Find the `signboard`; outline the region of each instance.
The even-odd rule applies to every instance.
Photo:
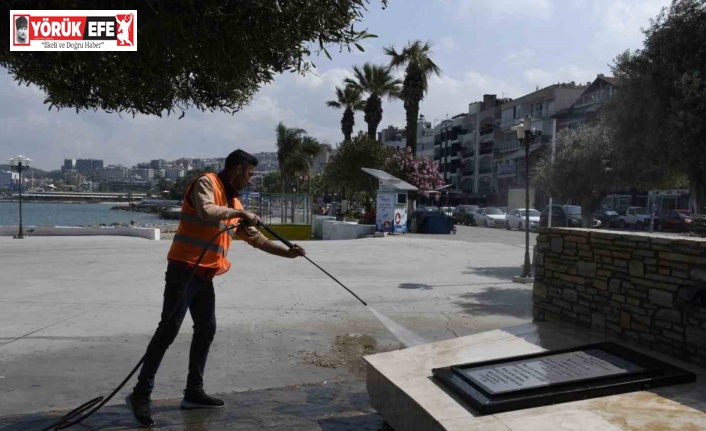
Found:
[[[393,233],[407,233],[407,208],[405,207],[402,208],[398,207],[394,209],[394,214]]]
[[[481,414],[489,414],[635,391],[656,387],[691,382],[697,378],[695,374],[654,358],[614,343],[600,343],[591,345],[522,356],[432,369],[433,376]]]
[[[396,193],[392,192],[378,191],[376,205],[376,230],[380,232],[392,232],[392,228],[395,215],[395,205]]]
[[[476,383],[491,394],[497,394],[567,382],[622,374],[638,371],[644,371],[643,368],[608,353],[595,349],[577,351],[526,360],[514,361],[492,366],[481,367],[462,372],[472,381]]]
[[[513,174],[517,173],[517,165],[515,164],[501,164],[499,165],[498,166],[498,175]]]

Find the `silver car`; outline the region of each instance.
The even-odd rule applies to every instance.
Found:
[[[506,229],[511,230],[514,228],[520,230],[525,230],[527,226],[526,218],[527,214],[527,209],[512,209],[506,216]],[[535,230],[538,228],[541,214],[537,209],[529,209],[529,215],[530,221],[529,226],[530,230]]]
[[[503,227],[506,222],[505,217],[505,213],[500,209],[496,207],[488,207],[486,208],[480,208],[473,214],[474,218],[474,223],[476,226],[495,227]]]

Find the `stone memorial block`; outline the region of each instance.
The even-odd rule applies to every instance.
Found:
[[[445,387],[450,389],[480,414],[487,414],[634,391],[660,386],[690,382],[696,379],[696,375],[664,362],[613,343],[601,343],[561,350],[510,358],[432,369],[433,375]]]

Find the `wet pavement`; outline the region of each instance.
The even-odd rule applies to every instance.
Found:
[[[220,395],[226,403],[226,408],[218,410],[180,410],[180,399],[170,399],[153,402],[152,409],[155,425],[154,430],[195,431],[219,430],[315,431],[379,431],[390,430],[379,415],[371,408],[365,386],[361,383],[334,382],[318,385],[309,385]],[[145,428],[136,428],[134,421],[126,412],[127,407],[123,405],[113,405],[102,409],[82,423],[71,428],[78,430],[140,430]],[[50,412],[0,418],[0,431],[38,431],[58,420],[65,412]]]

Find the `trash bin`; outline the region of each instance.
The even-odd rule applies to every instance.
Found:
[[[450,234],[448,218],[445,214],[435,213],[430,213],[425,216],[424,222],[424,227],[423,232],[430,234]]]

